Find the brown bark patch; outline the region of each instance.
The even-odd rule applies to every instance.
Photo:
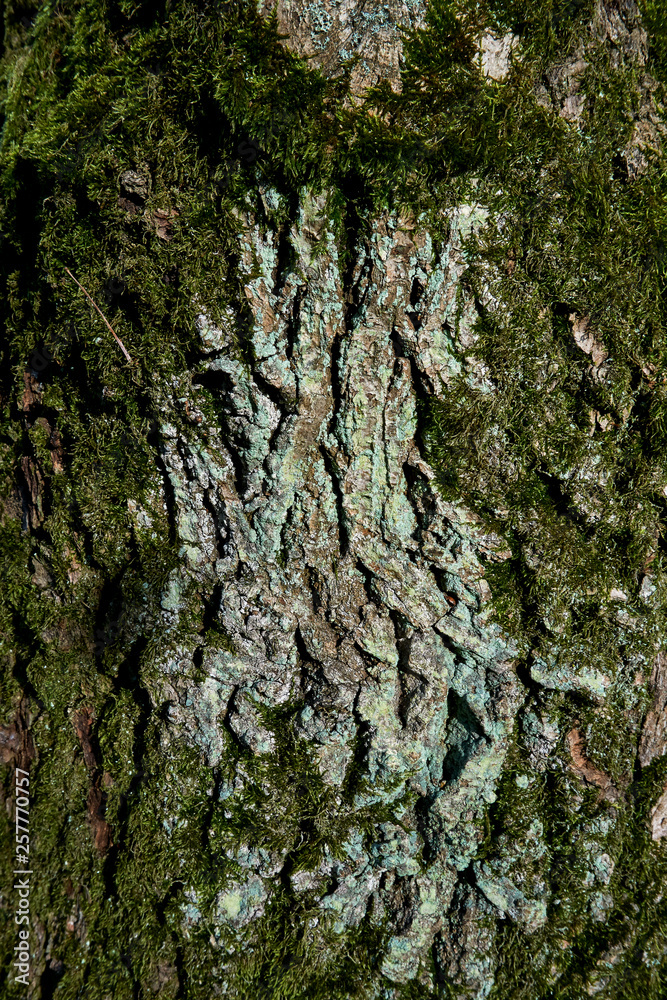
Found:
[[[175,209],[166,210],[156,209],[150,218],[158,237],[165,241],[170,241],[173,237],[173,221],[180,213]]]
[[[95,750],[93,743],[92,730],[93,715],[91,709],[87,707],[83,708],[73,713],[73,726],[81,744],[85,763],[88,770],[92,773],[97,770],[97,762]]]
[[[589,317],[582,317],[572,312],[569,316],[569,320],[572,326],[572,332],[575,342],[580,349],[591,356],[595,367],[598,368],[607,357],[608,353],[604,344],[596,339],[589,327],[590,322]]]
[[[41,496],[43,484],[43,478],[36,462],[28,456],[22,456],[20,463],[22,478],[22,492],[27,518],[30,528],[35,529],[40,525],[43,519]]]
[[[106,797],[95,783],[90,789],[87,802],[88,818],[95,848],[99,854],[104,855],[113,843],[110,826],[105,818]]]
[[[585,738],[579,729],[575,727],[566,736],[571,758],[570,769],[587,784],[592,785],[600,789],[600,799],[606,799],[610,801],[616,801],[620,795],[613,784],[610,777],[594,765],[585,755]]]
[[[24,412],[28,413],[32,406],[41,401],[41,393],[39,389],[39,384],[37,380],[31,373],[27,371],[23,373],[24,388],[21,405]]]
[[[646,716],[643,727],[638,751],[639,761],[642,767],[646,767],[655,759],[667,753],[667,654],[661,651],[655,659],[650,680],[650,687],[654,694],[653,701]]]
[[[61,436],[59,430],[51,426],[46,417],[39,417],[34,424],[41,426],[46,432],[48,436],[48,445],[50,452],[51,461],[55,472],[60,474],[64,469],[64,451]]]
[[[0,761],[5,764],[14,762],[16,766],[28,771],[30,762],[36,759],[36,748],[29,727],[27,701],[23,698],[15,717],[0,727]]]
[[[89,707],[85,706],[73,713],[72,720],[74,729],[81,744],[85,765],[90,775],[91,781],[87,802],[87,817],[91,832],[94,845],[99,854],[104,855],[113,844],[111,828],[105,818],[106,796],[100,786],[102,778],[98,761],[97,749],[94,741],[93,730],[93,713]]]
[[[117,203],[119,208],[120,208],[132,215],[139,213],[142,209],[137,204],[130,199],[125,197],[119,196]]]

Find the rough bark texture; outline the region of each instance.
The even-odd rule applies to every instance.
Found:
[[[452,362],[448,335],[460,265],[455,222],[451,242],[434,263],[429,238],[403,219],[381,220],[346,276],[340,274],[335,244],[316,201],[305,201],[291,230],[279,237],[248,219],[244,244],[245,289],[252,312],[253,372],[231,354],[230,336],[200,316],[198,324],[208,359],[201,379],[220,388],[227,418],[214,453],[174,438],[163,453],[175,499],[179,538],[195,572],[213,561],[219,586],[219,618],[235,649],[202,661],[208,680],[202,689],[183,684],[183,662],[165,664],[165,681],[154,696],[155,704],[173,703],[169,721],[202,748],[214,767],[225,749],[216,721],[223,712],[226,727],[241,744],[258,754],[276,747],[257,710],[294,701],[303,705],[295,720],[297,734],[313,748],[324,782],[341,787],[353,766],[362,764],[370,788],[354,797],[354,807],[399,803],[407,787],[418,795],[412,811],[397,807],[396,821],[380,824],[372,850],[362,848],[361,831],[349,831],[343,858],[292,874],[293,891],[319,891],[321,908],[334,913],[339,928],[357,925],[372,901],[393,931],[382,970],[399,983],[414,977],[441,925],[461,872],[469,868],[483,835],[479,822],[494,793],[521,697],[511,661],[513,649],[484,611],[490,595],[479,553],[502,559],[499,539],[482,531],[474,514],[440,500],[432,472],[415,441],[417,396],[440,383]],[[248,880],[236,886],[239,925],[258,912],[257,874],[267,865],[260,855],[247,856]],[[530,924],[545,920],[544,907],[515,893],[511,905]],[[392,902],[398,890],[411,903],[396,917]],[[291,269],[280,270],[287,243]],[[177,579],[168,600],[178,606]],[[270,897],[270,884],[262,884],[262,902]],[[491,879],[488,894],[504,895]]]
[[[288,40],[291,47],[329,75],[341,73],[342,64],[350,63],[352,67],[350,84],[352,93],[359,96],[365,89],[385,80],[395,89],[400,88],[400,70],[402,47],[401,29],[412,29],[423,23],[424,3],[420,0],[376,5],[354,2],[305,4],[298,0],[277,3],[266,2],[261,5],[265,14],[275,9],[279,30]]]
[[[92,0],[66,12],[5,7],[3,231],[2,534],[6,563],[1,609],[3,670],[0,760],[3,764],[2,957],[9,976],[13,957],[13,767],[31,772],[31,998],[230,997],[514,1000],[663,997],[667,978],[667,674],[663,524],[667,491],[663,283],[666,222],[658,212],[664,172],[663,30],[654,5],[615,0],[515,10],[513,4],[277,4],[277,38],[268,4],[211,13],[205,5],[100,9]],[[112,320],[114,339],[64,270],[69,267]]]

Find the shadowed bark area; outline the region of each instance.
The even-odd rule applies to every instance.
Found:
[[[578,1000],[583,996],[661,1000],[667,980],[667,686],[665,660],[666,381],[664,92],[667,21],[656,3],[624,0],[402,4],[151,4],[78,0],[69,6],[4,4],[1,194],[0,536],[4,583],[0,594],[1,952],[10,995],[26,995],[15,971],[16,864],[30,866],[29,997],[164,998]],[[29,844],[15,840],[14,815],[29,800]]]

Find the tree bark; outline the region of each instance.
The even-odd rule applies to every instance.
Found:
[[[594,591],[572,562],[550,577],[571,530],[592,552],[615,512],[585,492],[589,467],[505,458],[519,408],[533,437],[553,373],[522,381],[496,446],[470,410],[470,427],[447,424],[460,399],[486,402],[501,390],[500,364],[484,339],[511,320],[528,331],[521,363],[507,349],[509,377],[543,348],[529,323],[554,322],[553,353],[586,374],[569,391],[573,422],[582,406],[593,414],[590,438],[631,419],[601,402],[613,322],[579,308],[599,264],[582,262],[528,321],[520,311],[542,274],[527,245],[503,241],[533,219],[523,203],[493,215],[480,172],[457,166],[469,192],[427,215],[404,203],[363,207],[349,191],[376,154],[364,145],[358,174],[321,185],[253,173],[216,228],[202,230],[199,266],[214,275],[224,255],[223,306],[187,279],[191,250],[182,232],[199,224],[195,198],[228,197],[228,177],[196,175],[192,204],[168,172],[159,144],[108,155],[117,188],[103,177],[110,138],[78,150],[70,176],[39,180],[57,151],[37,115],[32,146],[14,90],[41,86],[15,59],[44,51],[56,15],[46,4],[31,22],[6,7],[6,230],[20,243],[26,218],[11,200],[32,163],[34,217],[15,264],[5,235],[6,336],[3,432],[5,577],[1,749],[8,820],[3,872],[4,963],[14,981],[13,767],[31,773],[31,997],[433,997],[508,998],[662,996],[667,966],[664,938],[666,726],[658,465],[649,486],[623,486],[623,502],[649,506],[640,556],[627,530],[627,560],[637,560],[633,593],[603,551],[600,655],[587,653],[591,629],[559,626],[556,617]],[[523,28],[477,27],[478,5],[433,7],[454,47],[474,86],[524,102],[554,130],[587,128],[589,65],[633,83],[633,131],[608,168],[626,188],[651,171],[662,147],[661,90],[647,66],[650,38],[631,0],[606,0],[579,11],[573,34],[526,90],[531,55]],[[307,6],[287,0],[276,7],[279,44],[307,61],[298,71],[345,88],[334,113],[397,121],[413,88],[399,24],[419,40],[436,30],[421,4]],[[92,204],[120,249],[105,285],[81,242],[65,251],[67,219],[83,218]],[[299,160],[286,115],[242,132],[226,173],[283,143]],[[216,142],[194,125],[190,108],[215,99],[234,122],[232,89],[220,98],[221,77],[170,112],[207,157]],[[136,40],[155,14],[108,15],[107,33],[134,58],[149,59]],[[633,376],[639,441],[654,433],[638,387],[662,379],[661,365],[641,359]],[[169,364],[149,352],[165,323],[162,294],[178,309],[163,351],[191,324]],[[511,314],[497,291],[495,262],[526,281]],[[162,281],[146,291],[128,263],[132,239]],[[79,125],[61,93],[63,136],[87,136],[96,120],[90,106]],[[66,23],[58,73],[79,67],[76,28]],[[67,262],[113,327],[115,342],[63,272]],[[177,30],[155,42],[160,60],[176,59],[186,43]],[[196,37],[198,8],[185,4],[164,14]],[[259,41],[239,71],[248,84],[262,60]],[[541,499],[515,492],[537,467]],[[148,98],[165,69],[142,63]],[[384,119],[367,89],[386,82]],[[337,185],[349,200],[342,227],[335,211]],[[440,95],[437,70],[425,68],[422,81]],[[541,203],[569,191],[564,174]],[[567,253],[545,241],[536,254]],[[86,241],[103,253],[92,223]],[[103,86],[87,64],[91,93]]]

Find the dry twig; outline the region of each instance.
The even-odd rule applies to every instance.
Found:
[[[81,284],[67,267],[64,269],[76,284],[82,291],[101,317],[121,349],[128,362],[132,363],[132,358],[122,342],[113,329],[111,325],[101,310],[85,288]]]

